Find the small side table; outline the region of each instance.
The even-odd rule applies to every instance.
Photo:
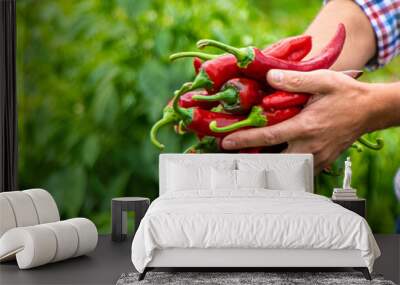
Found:
[[[127,235],[127,211],[135,211],[135,228],[133,234],[135,234],[138,227],[148,208],[150,204],[150,199],[141,197],[120,197],[118,198],[113,198],[111,203],[112,213],[112,241],[122,241],[126,239]]]
[[[345,208],[356,213],[364,218],[366,218],[366,199],[360,198],[355,198],[357,199],[347,200],[340,200],[332,199],[333,202],[340,205]]]

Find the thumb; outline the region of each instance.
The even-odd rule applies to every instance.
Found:
[[[299,92],[316,94],[319,93],[328,93],[337,87],[341,74],[326,69],[322,70],[318,70],[307,72],[292,71],[286,70],[282,70],[272,69],[267,74],[267,80],[270,85],[276,89],[282,90],[290,92]]]

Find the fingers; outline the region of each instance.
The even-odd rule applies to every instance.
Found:
[[[228,150],[235,149],[239,149],[251,147],[264,146],[274,145],[286,142],[294,139],[298,137],[302,136],[302,131],[299,123],[296,117],[272,126],[260,128],[255,128],[236,132],[229,135],[225,137],[222,143],[223,148]]]
[[[342,74],[333,71],[327,70],[318,70],[307,72],[303,72],[284,70],[275,70],[270,70],[267,74],[267,80],[270,85],[276,89],[283,90],[291,92],[299,92],[317,94],[324,93],[328,93],[338,88],[338,83],[340,82]]]

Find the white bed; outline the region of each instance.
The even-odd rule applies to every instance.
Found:
[[[141,223],[132,243],[132,262],[143,278],[147,270],[156,267],[347,267],[360,268],[368,279],[375,260],[379,256],[380,252],[367,223],[362,217],[332,202],[327,198],[313,194],[313,161],[311,155],[256,154],[203,154],[197,155],[164,154],[160,156],[159,171],[160,197],[153,202]],[[235,188],[216,187],[215,181],[209,185],[207,180],[216,180],[215,175],[224,175],[225,171],[236,175]],[[266,186],[262,188],[254,186],[261,171],[265,171]],[[187,183],[192,184],[192,189],[185,189]],[[198,171],[191,177],[192,168]],[[252,187],[238,188],[239,184]],[[225,178],[218,182],[224,184]]]

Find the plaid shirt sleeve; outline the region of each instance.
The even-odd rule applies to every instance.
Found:
[[[384,66],[390,62],[394,57],[400,54],[400,0],[354,0],[367,16],[370,21],[374,31],[377,43],[377,51],[376,55],[366,66],[368,69],[373,70]],[[327,0],[323,2],[328,2]]]

